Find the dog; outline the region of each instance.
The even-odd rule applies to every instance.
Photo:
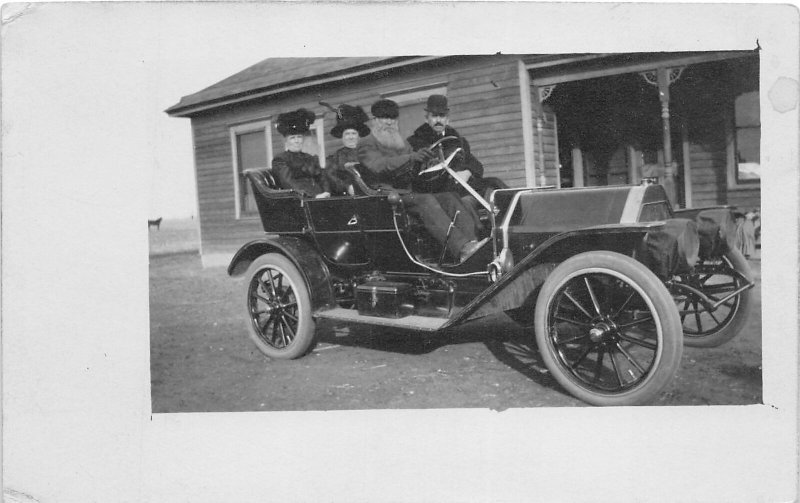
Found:
[[[153,220],[148,220],[148,231],[150,227],[154,227],[158,230],[160,230],[160,225],[162,220],[162,216],[157,219]]]

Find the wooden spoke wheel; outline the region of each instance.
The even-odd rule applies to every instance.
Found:
[[[247,281],[245,291],[248,326],[251,339],[264,354],[272,358],[283,359],[297,358],[307,353],[315,341],[315,322],[311,315],[311,306],[309,293],[302,275],[290,260],[280,254],[267,254],[259,257],[251,264],[246,275]]]
[[[673,378],[679,365],[683,347],[680,319],[672,299],[662,282],[648,269],[632,258],[614,252],[597,251],[579,254],[561,263],[546,279],[538,296],[535,313],[535,336],[542,358],[555,379],[574,396],[593,405],[635,405],[648,403],[657,397]]]
[[[693,347],[717,347],[734,338],[744,327],[752,305],[752,288],[730,295],[752,281],[752,274],[746,259],[738,250],[730,250],[722,257],[705,261],[696,266],[694,273],[681,276],[679,282],[700,291],[715,303],[725,300],[718,307],[711,308],[700,300],[698,296],[684,289],[673,288],[673,296],[678,307],[683,327],[684,344]]]

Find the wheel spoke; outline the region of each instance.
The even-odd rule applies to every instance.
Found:
[[[287,311],[283,311],[283,316],[288,318],[295,323],[298,323],[298,318],[293,314]]]
[[[601,374],[603,367],[603,362],[605,354],[605,350],[601,347],[598,352],[597,360],[595,365],[593,382],[599,382]]]
[[[280,322],[284,325],[286,330],[288,330],[289,334],[289,342],[291,342],[295,337],[295,333],[288,321],[287,321],[282,317]]]
[[[616,377],[620,387],[623,387],[624,385],[620,371],[614,358],[614,357],[613,353],[609,351],[609,358],[611,362]]]
[[[657,350],[657,343],[655,343],[629,335],[629,334],[619,332],[619,337],[624,340],[645,348],[653,350]]]
[[[258,293],[255,293],[255,297],[261,300],[266,303],[270,303],[270,299],[267,298],[263,296]]]
[[[266,270],[269,281],[269,285],[271,293],[272,294],[274,298],[278,298],[277,291],[276,289],[274,280],[271,269]]]
[[[623,310],[627,305],[633,297],[635,295],[635,291],[632,291],[628,297],[622,304],[615,312],[612,316],[612,318],[616,318]]]
[[[709,310],[707,310],[708,315],[712,318],[717,325],[720,325],[720,321],[719,320],[715,315],[713,311]]]
[[[594,308],[597,315],[602,315],[598,301],[592,288],[590,284],[588,276],[584,276],[584,281],[592,302]]]
[[[284,347],[288,346],[288,342],[286,336],[285,330],[284,329],[284,325],[282,317],[276,317],[276,324],[279,329],[282,342],[283,342],[283,347]]]
[[[652,321],[653,320],[652,316],[646,316],[648,317],[638,319],[628,323],[623,324],[619,324],[618,327],[621,330],[630,328],[646,322]]]
[[[560,321],[574,325],[587,328],[591,328],[593,325],[589,323],[583,322],[576,320],[559,316],[554,316],[554,319]]]
[[[270,340],[272,345],[277,347],[279,333],[278,328],[279,322],[278,318],[274,316],[271,320],[272,320],[272,327]]]
[[[685,310],[689,307],[690,303],[690,300],[687,296],[687,298],[682,309],[680,313],[681,315],[681,323],[683,324],[685,320],[688,313],[689,312]]]
[[[641,375],[645,375],[645,372],[639,364],[622,346],[619,342],[616,342],[616,346],[618,349],[633,366],[638,370]]]
[[[695,320],[697,327],[697,331],[699,332],[703,332],[701,319],[697,301],[696,300],[693,304],[695,309],[694,318],[695,316]]]
[[[574,370],[577,368],[588,355],[596,346],[588,346],[575,362],[570,365],[571,369]]]
[[[593,317],[580,303],[571,296],[569,292],[565,290],[564,294],[581,312],[585,314],[587,318],[591,320]]]
[[[270,322],[273,321],[273,317],[271,316],[270,316],[265,319],[263,323],[264,324],[259,323],[259,333],[260,331],[263,335],[264,334]]]

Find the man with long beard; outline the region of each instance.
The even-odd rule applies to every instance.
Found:
[[[458,257],[462,262],[467,259],[487,241],[477,241],[478,224],[456,194],[449,192],[442,192],[434,194],[413,193],[410,188],[412,180],[418,171],[422,162],[435,158],[435,154],[425,147],[414,152],[408,142],[400,135],[397,120],[399,113],[399,107],[393,100],[381,99],[372,105],[371,111],[374,118],[371,127],[371,133],[358,144],[358,157],[362,167],[361,172],[365,182],[377,188],[395,191],[400,194],[406,211],[420,219],[428,232],[442,245],[447,244],[448,250],[453,257]],[[448,240],[447,232],[455,213],[459,212]]]

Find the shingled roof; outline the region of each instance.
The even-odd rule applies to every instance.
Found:
[[[207,88],[193,94],[182,97],[179,102],[165,111],[172,116],[186,117],[208,109],[286,90],[343,78],[353,75],[371,72],[383,68],[408,64],[433,59],[429,57],[406,56],[408,57],[349,57],[327,58],[268,58]]]

